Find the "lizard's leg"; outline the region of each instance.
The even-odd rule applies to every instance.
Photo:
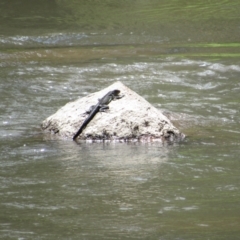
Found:
[[[125,96],[123,95],[118,96],[120,95],[116,96],[114,96],[113,100],[121,99],[121,98]]]
[[[101,105],[100,110],[99,108],[99,112],[106,112],[104,111],[109,109],[109,106],[107,105]]]
[[[94,105],[93,105],[84,113],[89,114],[90,114],[94,108],[96,106]]]

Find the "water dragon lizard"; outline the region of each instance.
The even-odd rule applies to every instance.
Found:
[[[119,95],[120,91],[121,90],[112,90],[114,91],[109,91],[105,96],[100,99],[98,103],[90,108],[86,113],[90,114],[89,115],[84,121],[80,128],[74,136],[73,139],[74,141],[79,136],[89,123],[94,117],[98,112],[100,112],[104,111],[109,108],[108,104],[113,100],[119,99],[123,97]]]

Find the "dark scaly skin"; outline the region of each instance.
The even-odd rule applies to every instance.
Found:
[[[109,91],[104,97],[100,99],[98,103],[94,106],[93,107],[90,111],[89,115],[84,121],[77,133],[74,135],[73,140],[77,140],[76,139],[82,132],[89,123],[99,111],[104,111],[104,110],[109,108],[107,105],[113,100],[119,99],[123,97],[124,96],[119,96],[120,91],[118,90],[112,90],[114,91]]]

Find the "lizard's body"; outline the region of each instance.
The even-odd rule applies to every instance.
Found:
[[[104,111],[104,110],[109,108],[107,105],[113,100],[118,99],[124,96],[119,96],[120,91],[118,90],[114,90],[109,92],[104,96],[104,97],[100,99],[98,103],[94,106],[93,105],[90,111],[89,109],[89,115],[84,121],[77,133],[74,135],[73,140],[74,140],[81,134],[84,129],[88,124],[94,117],[99,111]]]

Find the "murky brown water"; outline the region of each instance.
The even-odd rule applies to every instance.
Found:
[[[240,68],[239,19],[240,4],[236,1],[127,1],[42,1],[38,3],[26,0],[1,1],[0,12],[0,106],[0,149],[1,153],[0,168],[0,239],[186,239],[239,239],[240,209],[240,181],[239,140],[240,136],[239,113]],[[69,140],[51,140],[42,134],[39,127],[42,120],[49,116],[66,103],[107,86],[116,81],[121,81],[170,116],[175,125],[189,137],[184,143],[168,146],[153,144],[77,144]]]

